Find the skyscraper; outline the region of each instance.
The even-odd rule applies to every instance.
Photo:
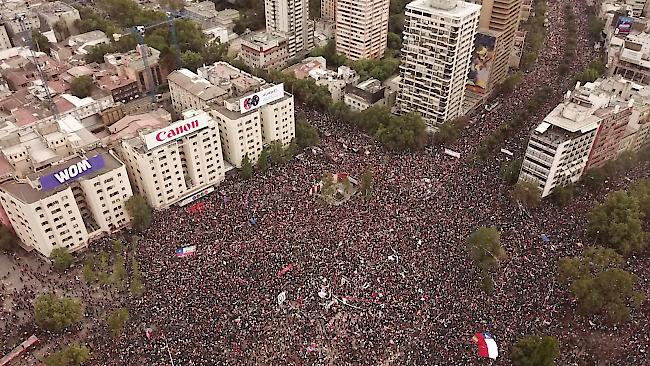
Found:
[[[491,59],[487,62],[480,62],[484,68],[483,73],[487,79],[483,81],[482,92],[489,92],[497,85],[503,82],[507,78],[509,60],[514,46],[516,32],[519,24],[521,5],[522,0],[468,0],[482,6],[479,21],[478,31],[481,35],[475,44],[479,47],[488,49],[491,54]]]
[[[280,33],[286,37],[288,41],[288,50],[289,58],[293,58],[298,54],[304,51],[308,51],[313,48],[314,40],[313,36],[314,30],[313,22],[309,18],[309,0],[265,0],[266,31]]]
[[[379,58],[383,57],[387,44],[388,24],[390,0],[336,0],[336,49],[337,53],[342,54],[353,60]]]
[[[407,5],[405,13],[404,36],[400,69],[401,82],[397,102],[400,113],[418,112],[431,127],[461,115],[466,81],[481,7],[475,4],[454,0],[416,0]]]

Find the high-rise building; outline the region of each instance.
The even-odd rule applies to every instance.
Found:
[[[390,0],[336,0],[336,49],[337,53],[342,54],[353,60],[379,58],[383,57],[387,44],[388,24]]]
[[[337,0],[321,0],[321,19],[324,20],[334,22],[336,18],[335,19],[336,13],[336,4]]]
[[[507,76],[510,56],[514,45],[516,32],[518,28],[521,10],[521,0],[469,0],[481,6],[481,11],[477,38],[475,42],[475,52],[472,63],[480,70],[472,70],[469,78],[483,78],[477,82],[480,83],[481,93],[489,92],[497,85],[503,82]],[[478,52],[483,50],[487,52]]]
[[[399,113],[418,112],[429,125],[440,124],[461,115],[466,81],[481,7],[475,4],[454,0],[416,0],[407,5],[405,13],[404,36],[400,69],[400,92],[397,98]]]
[[[271,32],[280,33],[287,38],[288,44],[288,57],[292,58],[301,53],[311,50],[314,45],[314,24],[309,18],[309,0],[265,0],[266,31]]]

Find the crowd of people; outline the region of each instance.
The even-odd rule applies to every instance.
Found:
[[[508,364],[510,346],[525,335],[554,335],[561,343],[561,365],[584,365],[612,357],[619,364],[643,364],[650,340],[643,326],[650,323],[648,310],[634,313],[632,321],[614,329],[574,317],[574,305],[565,287],[556,281],[558,258],[578,254],[591,243],[585,235],[586,213],[605,193],[581,191],[567,209],[548,204],[526,213],[509,198],[509,188],[498,175],[499,167],[508,156],[497,153],[482,163],[470,163],[469,156],[492,131],[519,111],[540,87],[552,87],[551,97],[529,123],[532,127],[561,100],[564,91],[571,86],[556,71],[563,52],[563,4],[574,4],[577,15],[584,13],[584,1],[551,0],[549,6],[550,27],[545,51],[514,93],[500,101],[500,107],[473,120],[461,138],[449,148],[462,153],[458,160],[433,149],[413,154],[394,154],[385,151],[367,136],[305,106],[296,106],[321,131],[319,149],[308,149],[292,161],[246,180],[230,179],[219,186],[217,192],[203,199],[203,210],[174,207],[155,213],[151,227],[139,235],[135,251],[147,290],[142,297],[98,297],[77,278],[48,279],[37,272],[29,275],[56,286],[87,303],[87,316],[97,318],[83,334],[57,338],[57,344],[74,341],[88,344],[93,354],[92,365],[184,365],[438,365]],[[497,226],[508,257],[494,275],[495,291],[490,295],[482,291],[480,270],[472,263],[467,250],[467,237],[480,226]],[[307,193],[325,172],[346,172],[357,178],[366,170],[373,171],[374,185],[371,199],[356,198],[335,207]],[[128,306],[131,316],[122,337],[112,338],[99,314],[118,306]],[[492,333],[502,353],[496,361],[480,361],[472,336],[480,330]],[[569,73],[575,74],[593,57],[583,17],[578,17],[580,34],[576,58]],[[627,173],[627,177],[610,180],[605,189],[620,189],[636,179],[650,176],[649,166],[640,166]],[[640,278],[640,286],[649,289],[650,269],[634,256],[625,265]],[[526,128],[506,142],[507,147],[521,157],[529,134]],[[28,287],[18,294],[25,302],[13,304],[18,311],[28,309],[36,291]],[[174,250],[191,245],[197,246],[195,255],[178,259]],[[39,332],[28,321],[21,333]],[[110,246],[111,237],[93,249]],[[550,244],[540,240],[541,233],[551,238]],[[152,337],[144,336],[147,328],[155,329]]]

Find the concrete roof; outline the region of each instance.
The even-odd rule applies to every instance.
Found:
[[[214,85],[207,80],[200,77],[189,70],[184,69],[174,71],[168,75],[168,80],[175,83],[190,93],[205,101],[211,101],[228,94],[226,90]]]

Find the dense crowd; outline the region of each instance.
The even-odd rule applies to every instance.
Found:
[[[142,298],[98,298],[78,284],[79,279],[64,279],[65,290],[102,310],[123,304],[132,314],[124,336],[113,340],[98,319],[84,335],[94,355],[93,365],[138,365],[151,364],[202,365],[467,365],[479,363],[476,346],[470,340],[476,331],[489,331],[495,338],[503,355],[491,364],[508,364],[508,350],[520,337],[531,334],[557,336],[561,343],[561,365],[585,365],[607,357],[617,360],[617,364],[643,364],[650,340],[643,326],[650,323],[648,310],[633,314],[633,321],[616,329],[574,318],[573,303],[565,289],[555,280],[557,258],[579,254],[590,242],[585,237],[585,213],[604,192],[581,192],[567,209],[547,204],[527,214],[509,199],[508,188],[498,176],[499,165],[509,156],[497,154],[483,163],[470,163],[468,157],[488,134],[522,108],[540,86],[549,86],[553,90],[551,98],[529,122],[530,128],[556,105],[569,85],[556,73],[563,51],[563,4],[572,3],[578,15],[584,13],[584,2],[555,1],[549,3],[550,28],[545,51],[514,93],[500,101],[500,107],[474,119],[460,140],[450,147],[463,155],[457,160],[436,150],[402,155],[388,153],[366,136],[302,105],[297,107],[322,133],[319,149],[309,149],[291,162],[245,181],[228,180],[213,194],[203,199],[205,210],[190,213],[187,208],[173,207],[155,214],[151,228],[139,236],[137,256],[147,289]],[[468,256],[465,240],[478,226],[497,225],[508,257],[495,275],[495,293],[488,295],[481,290],[480,273]],[[338,206],[327,205],[307,191],[326,172],[347,172],[357,177],[369,168],[374,174],[374,188],[371,200],[354,199]],[[578,53],[569,73],[576,74],[593,56],[581,16]],[[618,189],[650,173],[647,165],[632,169],[626,177],[609,181],[606,189]],[[640,277],[640,285],[649,289],[650,271],[638,258],[631,258],[626,265]],[[522,131],[507,142],[506,147],[520,156],[524,151],[528,130]],[[175,249],[196,244],[197,254],[177,259]],[[28,287],[20,294],[27,309],[33,296]],[[146,327],[156,328],[153,340],[144,336]],[[552,242],[544,244],[539,235],[548,234]],[[33,330],[27,327],[20,330],[27,335]]]

